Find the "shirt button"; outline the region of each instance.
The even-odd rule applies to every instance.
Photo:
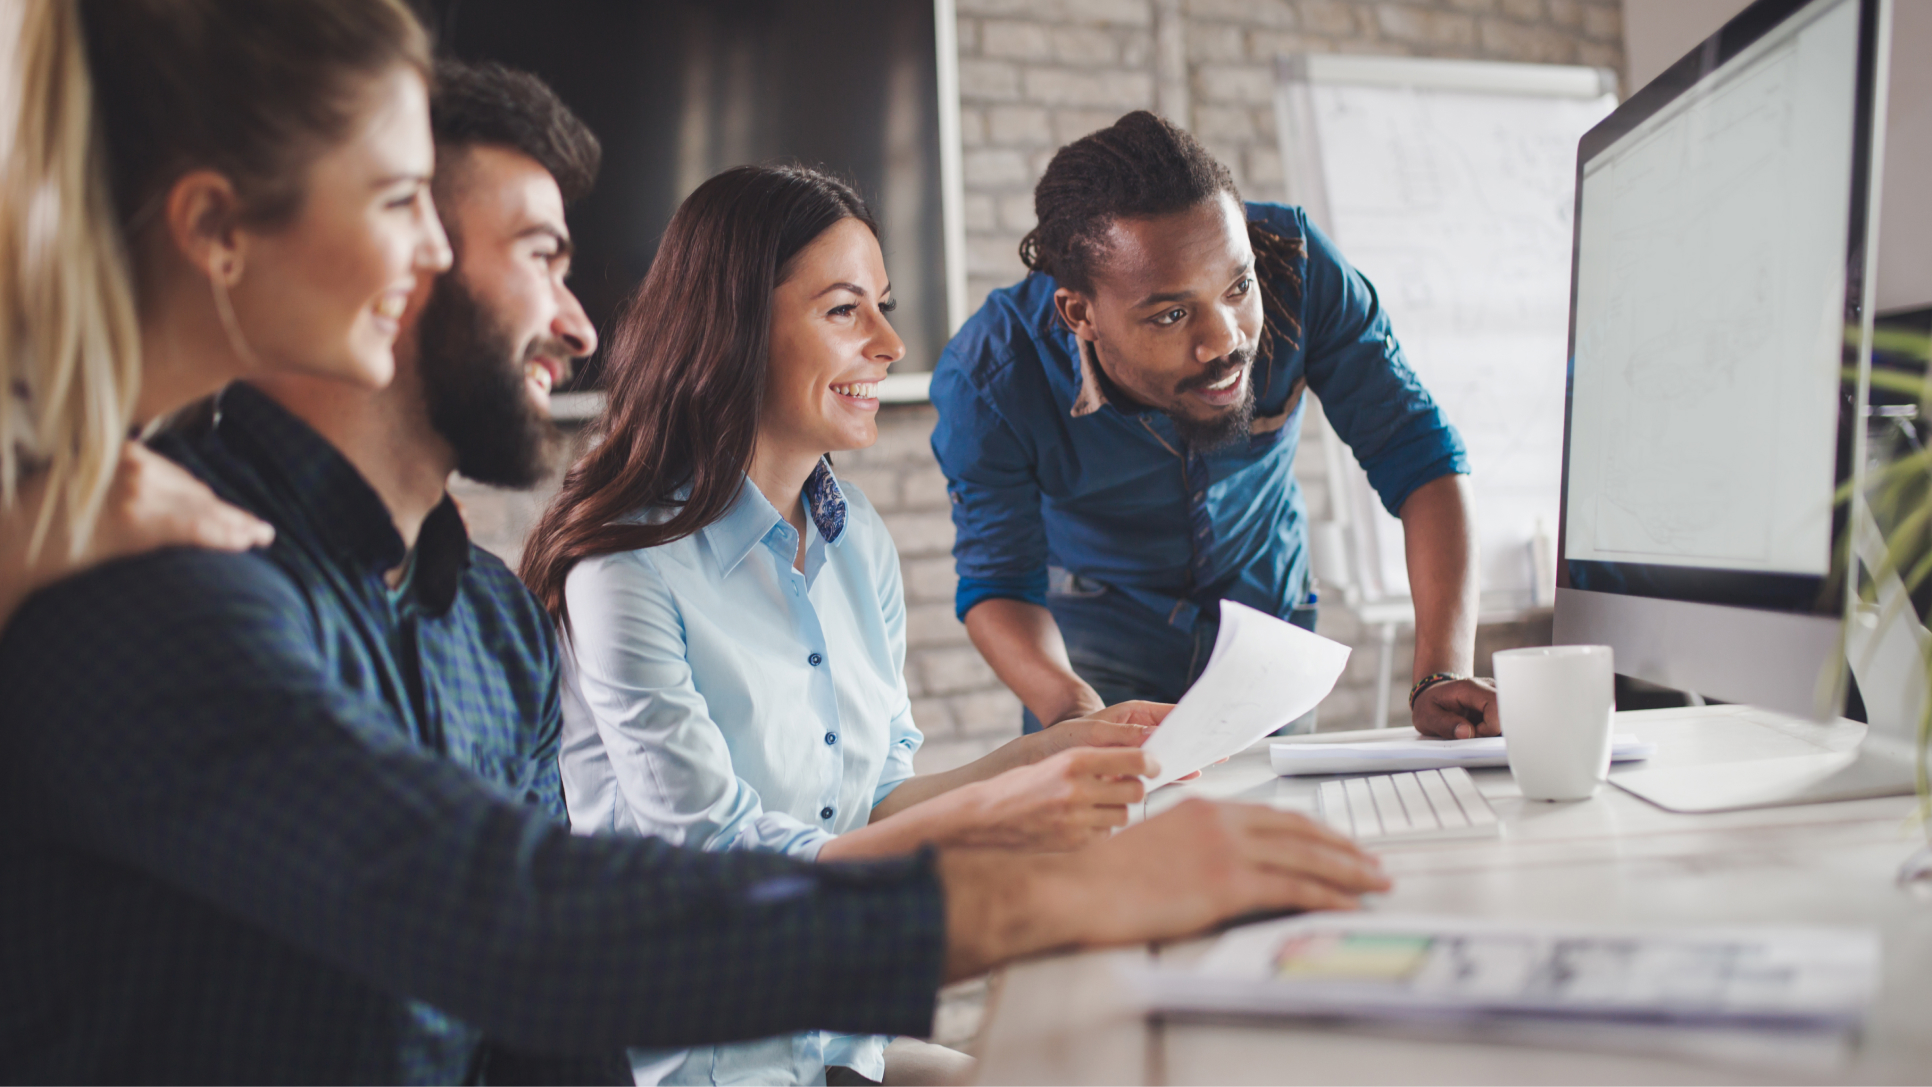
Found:
[[[827,732],[824,737],[825,742],[827,745],[831,745],[835,744],[837,738],[835,733]]]
[[[819,653],[812,653],[808,658],[809,665],[816,667],[822,664],[824,659]]]
[[[834,807],[827,806],[822,808],[819,814],[822,819],[831,819],[834,814]]]

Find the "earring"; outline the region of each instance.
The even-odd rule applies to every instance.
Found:
[[[243,334],[233,309],[227,286],[226,279],[233,274],[234,266],[232,261],[224,261],[218,274],[211,262],[208,278],[218,315],[233,351],[251,370],[260,370],[261,366]]]

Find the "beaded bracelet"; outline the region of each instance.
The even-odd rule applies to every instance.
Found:
[[[1412,710],[1416,700],[1426,689],[1440,683],[1470,678],[1463,674],[1451,672],[1437,672],[1426,676],[1416,682],[1412,687],[1408,697],[1409,706]]]

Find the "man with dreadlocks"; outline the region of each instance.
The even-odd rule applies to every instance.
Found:
[[[1218,600],[1232,600],[1313,627],[1304,505],[1292,471],[1305,393],[1313,391],[1389,510],[1403,521],[1416,617],[1414,723],[1427,734],[1451,738],[1500,733],[1493,684],[1471,677],[1478,590],[1462,440],[1407,365],[1374,289],[1296,207],[1243,202],[1227,169],[1181,128],[1142,110],[1059,150],[1035,189],[1036,227],[1020,245],[1028,278],[992,294],[943,351],[930,388],[940,417],[932,445],[949,481],[956,535],[957,611],[982,655],[1025,704],[1028,732],[1130,698],[1175,702],[1205,667],[1218,630]]]

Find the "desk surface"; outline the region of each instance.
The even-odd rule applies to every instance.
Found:
[[[1932,903],[1896,886],[1897,868],[1925,839],[1912,820],[1915,802],[1907,797],[1704,815],[1671,814],[1608,785],[1591,800],[1563,805],[1523,800],[1506,768],[1472,772],[1504,824],[1499,839],[1388,846],[1378,850],[1396,887],[1366,907],[1381,912],[1432,913],[1559,923],[1672,926],[1775,923],[1871,926],[1882,935],[1884,974],[1880,994],[1863,1037],[1833,1048],[1758,1035],[1701,1036],[1646,1030],[1583,1039],[1574,1034],[1505,1044],[1464,1033],[1427,1037],[1272,1020],[1150,1021],[1118,980],[1115,960],[1152,955],[1185,959],[1203,953],[1205,939],[1155,949],[1065,954],[1013,965],[995,977],[980,1041],[982,1083],[1499,1083],[1932,1082]],[[1807,724],[1726,706],[1619,714],[1617,730],[1657,741],[1656,764],[1689,765],[1843,749],[1857,744],[1863,726]],[[1314,780],[1280,779],[1269,770],[1265,741],[1192,783],[1158,790],[1146,804],[1154,813],[1191,794],[1314,810]]]

